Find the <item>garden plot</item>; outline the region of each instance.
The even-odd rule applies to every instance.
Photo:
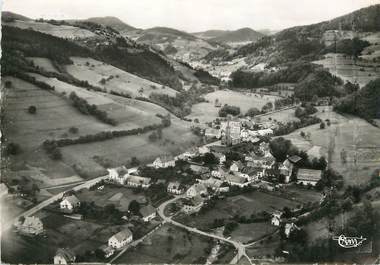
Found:
[[[164,225],[141,243],[137,247],[128,249],[120,258],[114,262],[122,264],[161,263],[199,264],[204,264],[213,245],[213,241],[209,239],[176,227],[168,225]]]
[[[257,240],[265,236],[273,233],[276,229],[275,227],[268,222],[262,223],[240,224],[239,225],[232,233],[231,235],[232,239],[243,243],[246,243]]]
[[[105,63],[89,58],[75,57],[71,57],[74,63],[65,67],[68,73],[80,80],[86,80],[92,85],[104,88],[108,91],[115,91],[121,93],[127,93],[134,97],[141,96],[149,97],[152,92],[171,95],[169,96],[175,96],[176,91],[168,87],[142,78]],[[100,81],[103,79],[108,80],[103,83]]]
[[[280,98],[276,96],[271,96],[265,95],[262,97],[258,94],[250,93],[246,93],[228,90],[220,90],[204,95],[204,98],[209,102],[204,102],[196,104],[192,107],[192,113],[187,117],[193,119],[197,118],[202,122],[209,122],[220,116],[218,114],[220,108],[215,107],[214,103],[217,98],[222,105],[226,104],[235,106],[240,107],[242,114],[245,114],[248,109],[254,107],[258,108],[260,110],[266,103],[270,102],[274,103],[275,100]]]

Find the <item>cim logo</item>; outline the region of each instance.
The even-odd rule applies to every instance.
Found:
[[[333,237],[333,240],[336,240],[338,243],[338,245],[344,248],[355,248],[361,245],[367,239],[362,237],[346,237],[345,235],[341,235],[338,237]]]

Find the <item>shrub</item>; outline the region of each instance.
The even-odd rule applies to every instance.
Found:
[[[28,113],[32,114],[36,114],[37,108],[36,107],[32,105],[33,106],[29,106],[28,109]]]
[[[21,152],[21,148],[19,144],[11,142],[7,144],[5,149],[5,153],[11,155],[16,155],[20,153]]]
[[[69,130],[69,132],[73,134],[77,134],[79,130],[77,127],[70,127]]]

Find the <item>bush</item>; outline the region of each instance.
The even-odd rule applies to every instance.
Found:
[[[69,130],[69,132],[73,134],[77,134],[79,130],[77,127],[70,127]]]
[[[240,107],[232,106],[230,106],[226,104],[219,110],[219,116],[222,117],[227,117],[228,114],[235,116],[239,115],[240,113]]]
[[[10,143],[6,145],[5,152],[6,154],[11,155],[16,155],[20,153],[21,152],[21,148],[19,144],[11,142]]]
[[[326,126],[324,122],[321,122],[320,125],[320,129],[325,129],[325,125]]]
[[[34,106],[29,106],[28,109],[28,113],[32,114],[36,114],[37,108]]]
[[[11,88],[12,86],[12,82],[10,80],[6,80],[5,83],[5,87],[7,88]]]

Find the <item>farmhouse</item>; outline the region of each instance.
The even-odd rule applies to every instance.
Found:
[[[322,172],[321,170],[305,169],[299,169],[298,171],[297,178],[297,182],[298,184],[309,185],[315,186],[322,177]]]
[[[127,169],[123,166],[122,167],[107,169],[107,170],[109,173],[108,180],[113,182],[118,183],[122,185],[124,185],[127,177],[128,176],[127,172],[128,173]]]
[[[99,249],[104,253],[104,257],[107,258],[108,258],[113,255],[115,251],[113,247],[106,245],[102,245]]]
[[[234,161],[230,167],[230,171],[234,172],[238,172],[242,170],[244,166],[242,162],[240,161],[235,161],[235,163]]]
[[[284,232],[285,232],[286,237],[289,238],[290,234],[295,230],[299,230],[300,228],[296,225],[293,223],[286,223]]]
[[[271,224],[275,226],[280,226],[281,220],[281,216],[282,218],[283,213],[279,211],[277,211],[272,214]]]
[[[174,167],[175,165],[175,161],[174,157],[168,155],[164,155],[159,157],[153,162],[153,166],[156,168],[163,168]]]
[[[195,157],[199,155],[198,148],[194,147],[191,148],[182,154],[178,156],[179,159],[183,159],[185,160]]]
[[[140,209],[140,213],[144,221],[144,222],[148,222],[156,217],[156,210],[152,205],[149,205],[145,206]]]
[[[56,253],[54,257],[54,264],[67,264],[74,263],[76,259],[75,253],[70,249],[66,248],[59,248]]]
[[[217,170],[213,170],[211,173],[211,176],[219,179],[223,179],[226,174],[227,174],[223,169],[219,168]]]
[[[186,195],[188,198],[192,198],[199,195],[199,196],[206,195],[207,195],[207,189],[205,185],[201,183],[195,183],[187,190]]]
[[[241,188],[246,186],[250,184],[249,183],[247,179],[237,174],[236,175],[232,174],[227,174],[225,177],[225,181],[231,185],[233,186],[237,186],[241,187]]]
[[[202,207],[204,203],[204,202],[201,196],[198,195],[190,199],[185,202],[184,201],[183,209],[182,209],[184,213],[189,214],[190,214],[194,213],[199,212]]]
[[[210,150],[208,146],[202,146],[198,148],[199,155],[200,153],[202,155],[210,152]]]
[[[80,202],[78,198],[74,195],[72,195],[70,196],[64,197],[60,203],[60,209],[63,210],[72,212],[73,211],[80,206]]]
[[[206,186],[206,187],[211,189],[216,192],[224,192],[221,189],[223,182],[222,180],[211,177],[205,180],[200,180],[198,181]]]
[[[184,190],[181,186],[181,184],[177,181],[175,182],[169,182],[167,189],[167,192],[178,195],[183,193],[184,191]]]
[[[284,162],[279,165],[279,171],[281,175],[285,176],[285,183],[289,183],[290,182],[290,178],[292,174],[293,170],[293,165],[287,158]]]
[[[133,237],[132,232],[127,228],[123,230],[114,235],[110,238],[109,237],[108,244],[109,246],[115,248],[115,249],[119,249],[121,248],[132,241]]]
[[[206,128],[205,133],[205,137],[208,139],[220,139],[221,137],[221,133],[220,129],[210,128]]]
[[[19,222],[15,224],[17,231],[18,231],[23,234],[34,235],[40,235],[44,231],[42,222],[38,217],[32,216],[30,217],[25,217],[24,221],[23,222]]]
[[[126,185],[130,187],[135,187],[148,188],[151,184],[150,185],[151,179],[152,178],[143,177],[139,176],[129,175],[126,182]]]

